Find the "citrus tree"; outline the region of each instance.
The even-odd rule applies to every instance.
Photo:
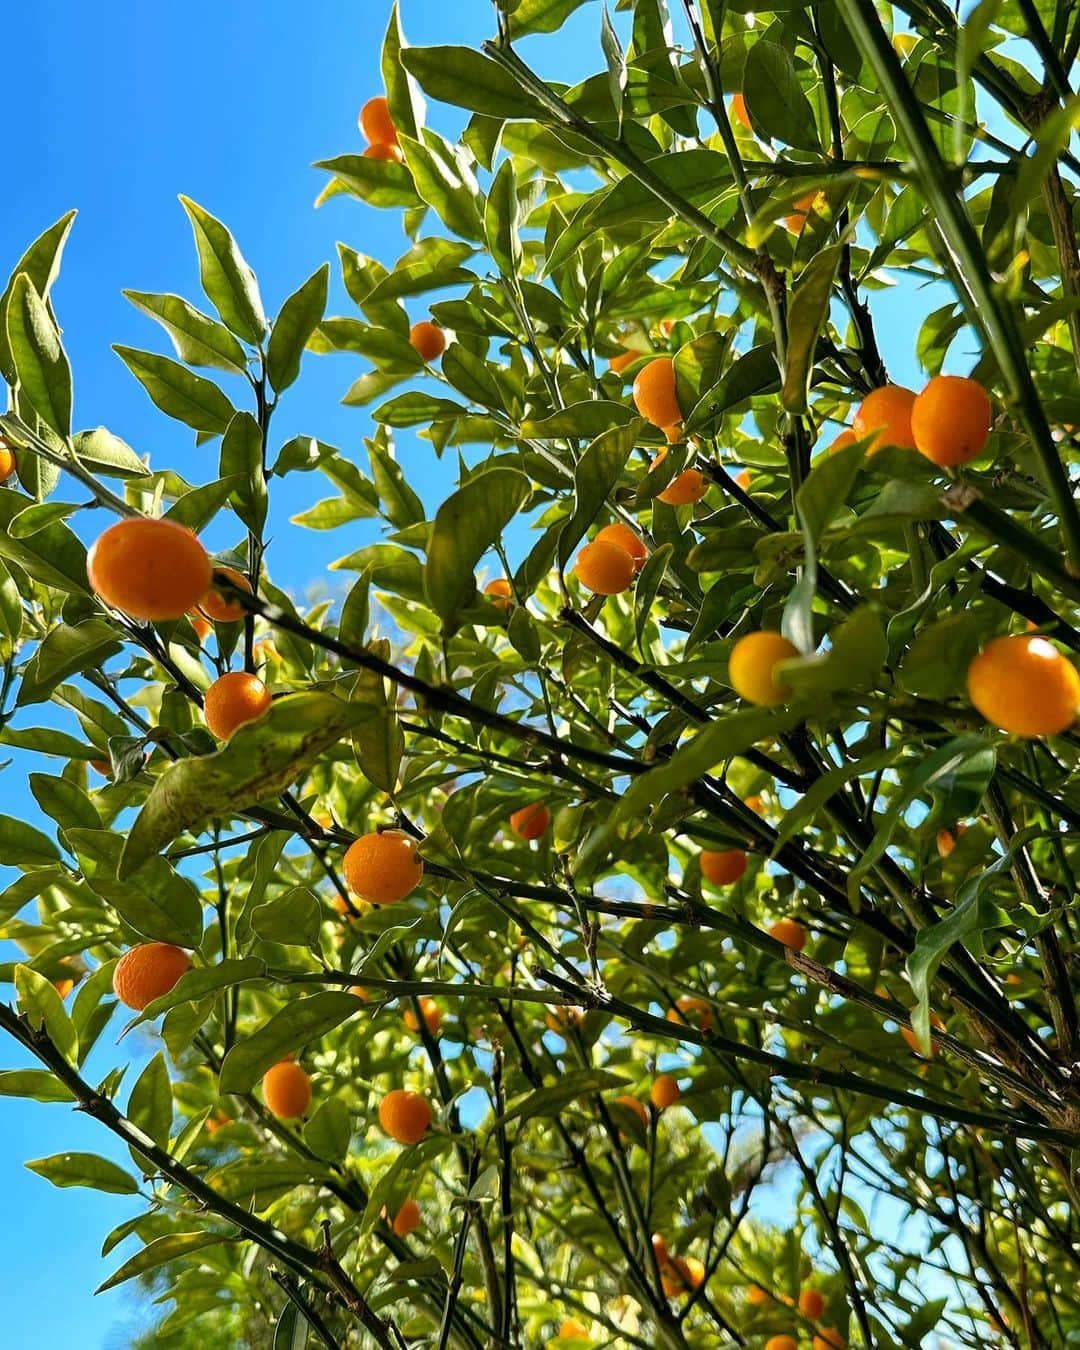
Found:
[[[218,477],[196,485],[100,428],[79,431],[53,291],[69,216],[30,245],[3,294],[0,531],[4,745],[41,758],[28,783],[49,833],[16,814],[0,818],[0,861],[19,872],[0,898],[5,934],[21,946],[0,1028],[41,1066],[0,1073],[0,1093],[78,1106],[130,1150],[130,1164],[69,1152],[29,1163],[49,1181],[141,1197],[145,1204],[104,1243],[125,1248],[103,1288],[134,1278],[172,1302],[153,1344],[491,1347],[1065,1345],[1078,1339],[1074,1150],[1080,1140],[1075,893],[1080,520],[1073,494],[1080,323],[1071,78],[1080,24],[1072,0],[982,0],[962,24],[940,0],[630,0],[596,11],[599,73],[572,87],[540,75],[518,54],[518,39],[559,29],[583,0],[503,0],[483,49],[407,47],[395,8],[381,53],[385,87],[360,114],[368,148],[325,161],[326,190],[401,213],[407,247],[392,267],[342,244],[337,261],[350,309],[328,315],[328,264],[267,318],[256,279],[226,225],[186,198],[205,298],[129,292],[176,351],[116,350],[156,406],[220,452]],[[307,606],[278,586],[265,528],[270,495],[333,485],[295,524],[320,531],[375,522],[380,538],[340,558],[348,587]],[[366,366],[344,397],[374,423],[364,464],[313,436],[279,441],[272,417],[311,354],[356,353]],[[929,381],[917,392],[890,381],[875,330],[875,293],[896,281],[912,290],[909,347]],[[438,506],[393,449],[395,429],[418,433],[458,479]],[[86,1055],[116,1027],[136,1027],[102,1082],[86,1077]],[[428,125],[426,99],[463,111],[457,141]]]

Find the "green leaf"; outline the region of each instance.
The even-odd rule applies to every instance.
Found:
[[[197,1232],[183,1233],[169,1233],[155,1239],[126,1261],[104,1282],[94,1292],[98,1294],[167,1263],[184,1259],[185,1267],[190,1270],[196,1269],[193,1263],[186,1261],[194,1252],[207,1247],[220,1244],[228,1239],[214,1232],[203,1230]]]
[[[19,693],[19,705],[25,706],[46,700],[56,687],[70,676],[101,664],[121,649],[118,631],[104,619],[89,619],[70,627],[62,625],[54,628],[47,634],[25,669]],[[44,540],[52,531],[48,528],[34,536],[35,541]]]
[[[484,216],[484,228],[487,247],[501,274],[506,278],[517,278],[521,267],[521,242],[519,232],[519,210],[517,180],[512,161],[506,158],[500,166],[492,183],[487,199]]]
[[[25,821],[4,815],[0,817],[0,857],[5,865],[21,867],[37,867],[59,861],[60,855],[54,843],[44,834]]]
[[[296,886],[256,908],[250,914],[251,927],[260,938],[281,944],[314,947],[317,943],[323,916],[322,907],[313,892],[304,886]]]
[[[537,1118],[559,1116],[566,1107],[591,1093],[599,1092],[616,1087],[627,1087],[626,1080],[615,1074],[604,1070],[587,1069],[566,1071],[556,1084],[539,1088],[529,1092],[511,1104],[500,1119],[500,1123],[505,1124],[515,1120],[525,1121]]]
[[[201,283],[206,294],[229,329],[241,340],[254,344],[259,342],[265,334],[267,325],[254,273],[241,254],[235,240],[225,225],[189,198],[181,195],[180,200],[191,222],[199,258]]]
[[[483,232],[480,210],[481,198],[479,186],[463,150],[455,147],[431,130],[424,130],[424,142],[399,134],[399,140],[417,192],[423,201],[431,206],[450,230],[470,240],[483,240]]]
[[[305,283],[285,301],[273,326],[267,352],[267,373],[271,387],[279,393],[290,386],[298,376],[302,354],[309,340],[322,319],[326,308],[329,279],[329,265],[324,263]]]
[[[69,1089],[50,1072],[43,1070],[13,1070],[0,1072],[0,1096],[24,1097],[41,1102],[62,1102],[69,1103],[75,1099]]]
[[[79,1037],[55,987],[45,976],[23,964],[16,964],[14,975],[19,1011],[35,1032],[43,1028],[57,1050],[69,1063],[75,1063],[78,1053]]]
[[[856,761],[842,764],[821,774],[786,813],[778,829],[770,857],[776,857],[784,845],[813,820],[819,810],[850,781],[891,766],[903,754],[903,747],[897,743],[890,747],[863,756]]]
[[[703,393],[697,405],[684,421],[684,431],[691,432],[706,429],[711,423],[732,408],[757,395],[773,392],[781,386],[773,344],[761,344],[738,358],[712,388]]]
[[[516,6],[507,6],[511,11],[509,21],[510,37],[516,39],[530,33],[548,33],[558,31],[568,16],[588,0],[521,0]]]
[[[75,534],[63,522],[54,522],[36,533],[29,542],[12,539],[9,530],[10,522],[26,505],[26,499],[13,491],[0,492],[0,556],[16,564],[41,584],[69,593],[87,594],[89,590],[86,572],[86,549]],[[9,428],[1,416],[0,423],[5,431]]]
[[[601,30],[601,46],[607,64],[608,80],[612,103],[617,113],[617,123],[621,134],[623,115],[623,99],[627,84],[628,74],[626,59],[621,43],[612,23],[605,3],[602,7]]]
[[[404,736],[395,709],[388,700],[384,680],[371,672],[361,671],[357,674],[350,697],[356,707],[363,709],[363,715],[353,730],[352,739],[358,765],[366,778],[375,786],[388,793],[395,792],[404,751]]]
[[[927,1343],[929,1334],[940,1320],[948,1305],[948,1298],[939,1298],[928,1301],[914,1312],[906,1324],[898,1330],[902,1344],[912,1350],[921,1350]]]
[[[423,119],[423,102],[402,63],[401,54],[407,45],[401,27],[398,2],[394,0],[384,39],[381,55],[381,71],[390,113],[394,126],[401,132],[414,137]]]
[[[38,295],[45,300],[59,272],[63,248],[75,217],[76,211],[69,211],[39,236],[19,260],[0,299],[0,373],[9,385],[15,384],[16,372],[7,336],[6,317],[14,288],[19,276],[25,274]]]
[[[414,207],[421,201],[413,183],[412,176],[405,165],[392,161],[377,160],[358,154],[346,154],[331,159],[316,161],[314,167],[330,172],[352,194],[374,207]]]
[[[765,39],[759,39],[748,51],[743,76],[743,92],[752,121],[769,137],[802,149],[817,150],[821,148],[812,107],[800,84],[791,55],[783,46]]]
[[[64,520],[76,512],[79,508],[76,504],[54,501],[50,502],[38,501],[19,513],[9,524],[9,534],[15,539],[28,538],[55,521]]]
[[[591,438],[618,427],[625,427],[632,423],[639,433],[643,424],[632,409],[623,404],[602,400],[587,400],[570,406],[540,420],[528,420],[521,423],[522,438],[545,441],[572,437]]]
[[[66,1152],[27,1162],[24,1166],[59,1187],[86,1187],[114,1194],[137,1194],[139,1185],[126,1171],[107,1159],[93,1154],[77,1152]]]
[[[781,393],[781,403],[790,413],[801,414],[807,412],[810,383],[817,342],[828,317],[834,279],[847,244],[842,243],[823,249],[804,270],[792,297],[788,315],[788,342],[786,376]]]
[[[22,394],[29,402],[38,416],[61,438],[69,436],[71,428],[72,384],[70,365],[62,346],[58,329],[47,305],[35,289],[29,277],[24,273],[17,277],[11,291],[6,313],[7,341]]]
[[[292,1000],[259,1028],[232,1047],[223,1061],[219,1078],[221,1092],[245,1093],[252,1089],[267,1070],[290,1053],[318,1039],[359,1011],[362,1005],[354,994],[335,990]]]
[[[264,443],[262,430],[253,416],[247,410],[235,414],[230,421],[222,440],[219,461],[219,474],[222,479],[235,479],[238,485],[231,495],[231,502],[238,517],[256,536],[261,536],[268,507],[268,496],[264,470]]]
[[[159,1051],[147,1064],[132,1089],[126,1113],[129,1120],[141,1130],[159,1147],[166,1148],[169,1141],[173,1117],[172,1088],[163,1052]]]
[[[478,473],[442,504],[437,513],[428,547],[424,576],[426,590],[433,610],[447,623],[469,602],[475,591],[475,567],[483,555],[498,538],[528,498],[531,490],[528,478],[517,469],[495,468]]]
[[[104,476],[127,478],[148,476],[150,471],[132,448],[103,426],[74,433],[73,444],[75,453],[85,466]]]
[[[171,294],[146,293],[134,290],[123,290],[125,297],[141,310],[162,324],[168,333],[181,360],[189,365],[221,369],[231,373],[244,374],[247,368],[246,355],[236,338],[223,324],[198,310],[181,297]]]
[[[113,348],[143,386],[156,406],[167,415],[201,432],[213,435],[223,434],[235,412],[229,400],[216,384],[189,371],[183,366],[169,358],[115,344]]]
[[[392,443],[384,428],[379,428],[376,437],[365,442],[368,449],[373,479],[383,511],[392,524],[399,530],[425,520],[426,515],[423,503],[407,482],[401,467],[392,454]]]
[[[328,1162],[342,1162],[348,1154],[353,1132],[351,1115],[346,1103],[336,1096],[323,1102],[316,1110],[304,1128],[304,1140],[319,1157]]]
[[[980,648],[983,622],[977,613],[962,611],[947,616],[931,624],[918,633],[907,652],[900,670],[900,683],[905,690],[920,697],[938,700],[946,700],[955,696],[966,688],[967,669]]]
[[[646,561],[639,574],[634,590],[635,622],[635,636],[640,649],[656,596],[664,579],[667,568],[674,551],[674,546],[670,543],[664,543],[657,548]]]
[[[417,391],[404,394],[381,406],[373,415],[376,422],[398,428],[408,427],[444,419],[467,415],[468,409],[460,404]]]
[[[28,780],[29,787],[42,811],[63,828],[78,827],[93,829],[101,828],[101,820],[97,809],[87,794],[73,780],[39,773],[30,773]]]
[[[272,1350],[306,1350],[310,1343],[309,1332],[312,1330],[306,1316],[296,1304],[289,1299],[282,1309],[275,1324]]]
[[[475,280],[475,274],[459,265],[476,253],[475,248],[468,244],[436,237],[429,237],[419,241],[397,261],[392,271],[376,282],[364,297],[364,306],[379,306],[389,301]],[[416,362],[411,368],[418,368],[422,363],[417,353],[410,347]]]
[[[410,47],[401,52],[401,63],[417,80],[426,93],[436,100],[494,117],[508,119],[547,120],[542,106],[523,91],[515,80],[493,61],[471,48],[456,46],[437,46],[424,48]]]
[[[639,425],[636,421],[630,425],[613,428],[600,434],[584,451],[575,468],[575,488],[574,511],[560,537],[558,555],[560,568],[564,568],[574,549],[590,527],[621,477],[628,457],[636,442]]]
[[[214,753],[178,761],[162,772],[129,832],[118,871],[121,880],[131,878],[183,830],[192,829],[210,817],[231,818],[245,808],[280,794],[360,720],[358,709],[328,693],[313,691],[277,698],[263,717],[240,728],[224,747]]]
[[[67,836],[77,854],[89,887],[113,908],[122,921],[142,937],[191,948],[198,947],[202,937],[203,921],[202,908],[198,892],[192,883],[177,873],[164,858],[153,858],[137,879],[117,880],[117,871],[125,844],[124,836],[107,831],[70,829]]]
[[[250,956],[239,959],[233,958],[224,959],[211,966],[195,967],[184,974],[170,992],[151,1002],[143,1011],[138,1020],[146,1021],[155,1020],[162,1014],[186,1002],[198,1002],[221,990],[263,979],[266,973],[265,963],[259,958]]]
[[[926,755],[918,765],[907,769],[894,796],[890,800],[886,811],[875,819],[878,823],[874,836],[857,861],[849,870],[847,884],[849,898],[856,904],[862,880],[884,853],[907,807],[922,793],[928,792],[939,782],[954,774],[973,755],[981,755],[985,750],[985,742],[980,736],[957,736]]]

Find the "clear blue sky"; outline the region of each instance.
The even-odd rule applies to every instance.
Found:
[[[13,5],[5,17],[4,101],[10,116],[4,151],[5,209],[0,215],[0,271],[4,276],[33,237],[71,206],[80,210],[54,298],[75,372],[77,426],[101,424],[197,483],[215,477],[217,446],[194,449],[190,435],[158,414],[109,347],[114,342],[172,352],[162,332],[121,298],[121,287],[180,293],[200,303],[191,234],[176,193],[189,194],[230,225],[259,276],[268,312],[333,252],[338,238],[390,264],[408,246],[396,214],[375,212],[344,196],[312,209],[325,176],[309,167],[313,160],[363,148],[355,125],[359,105],[381,88],[377,57],[389,5],[383,0],[323,0],[306,7],[289,0],[189,0],[183,5],[55,0],[48,6]],[[124,1161],[101,1128],[66,1108],[0,1099],[0,1183],[9,1219],[0,1229],[5,1345],[47,1344],[55,1337],[85,1348],[123,1344],[137,1312],[122,1289],[94,1299],[91,1292],[119,1260],[99,1258],[100,1239],[112,1225],[135,1211],[130,1202],[88,1191],[60,1191],[23,1169],[22,1160],[68,1149],[107,1152]],[[367,413],[338,406],[341,393],[362,368],[358,358],[311,358],[275,418],[281,442],[298,433],[317,435],[364,461],[361,438],[371,430]],[[410,41],[474,43],[491,34],[493,10],[484,0],[403,0],[403,22]],[[547,73],[572,80],[599,67],[599,6],[591,3],[560,36],[535,39],[525,49]],[[369,541],[369,525],[327,534],[304,534],[302,548],[271,548],[276,581],[301,594],[331,560]],[[915,381],[913,309],[929,307],[899,293],[874,299],[895,378]],[[288,517],[334,490],[314,474],[294,479],[271,515],[271,532],[281,543],[289,533]],[[430,505],[438,504],[446,479],[425,444],[409,439],[400,451]],[[19,758],[0,778],[2,810],[33,813],[20,786],[29,765]],[[107,1037],[92,1059],[92,1077],[130,1056]],[[23,1064],[9,1045],[0,1045],[0,1069]],[[446,131],[461,125],[456,115],[441,110],[432,119]],[[335,280],[330,312],[349,312]],[[0,867],[0,886],[12,878]]]

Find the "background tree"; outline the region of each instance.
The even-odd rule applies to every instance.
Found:
[[[174,295],[130,294],[170,335],[179,358],[117,349],[159,409],[220,446],[219,477],[195,486],[100,429],[79,432],[51,291],[70,216],[30,245],[1,299],[0,366],[11,395],[0,429],[4,743],[47,756],[29,784],[57,839],[10,815],[0,820],[2,861],[21,869],[0,908],[23,952],[0,1023],[43,1067],[0,1075],[0,1091],[80,1106],[131,1148],[131,1166],[68,1152],[30,1164],[50,1181],[145,1196],[146,1211],[105,1240],[133,1246],[106,1285],[137,1277],[174,1301],[156,1343],[380,1345],[907,1346],[938,1342],[1064,1345],[1077,1335],[1072,1152],[1078,1140],[1073,921],[1077,673],[1080,524],[1068,471],[1079,417],[1072,72],[1080,31],[1071,3],[979,4],[963,26],[938,4],[624,4],[600,14],[603,71],[573,88],[541,78],[516,55],[518,37],[558,29],[580,0],[503,4],[485,49],[406,47],[394,9],[382,53],[386,89],[360,115],[369,149],[326,161],[327,190],[401,211],[410,246],[391,270],[342,244],[338,262],[355,314],[327,317],[328,267],[317,270],[268,321],[255,278],[225,225],[185,198],[211,315]],[[381,517],[387,537],[340,559],[354,580],[341,605],[301,608],[274,584],[266,502],[281,479],[316,471],[338,490],[297,519],[313,529]],[[277,442],[272,417],[309,352],[356,352],[371,365],[344,398],[374,408],[368,470],[316,438]],[[919,395],[888,383],[868,296],[897,272],[945,284],[950,297],[911,338],[932,380]],[[91,1083],[82,1066],[115,1011],[113,993],[164,1042],[129,1086],[122,1067]],[[414,426],[458,466],[458,487],[429,521],[391,438]],[[427,127],[421,91],[471,114],[457,144]],[[9,720],[48,700],[69,717],[68,732]],[[205,369],[244,376],[248,406],[237,407]],[[937,378],[963,341],[979,351],[964,377]],[[195,536],[226,529],[233,545],[208,554]]]

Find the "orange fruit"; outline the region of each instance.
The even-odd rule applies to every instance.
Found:
[[[906,1042],[913,1051],[920,1053],[919,1049],[918,1040],[913,1030],[909,1027],[901,1025],[900,1032]],[[946,1024],[937,1013],[930,1013],[930,1022],[932,1027],[939,1030],[944,1030]],[[931,1038],[931,1056],[937,1055],[938,1050],[937,1043]]]
[[[512,586],[508,578],[496,578],[486,584],[484,588],[484,594],[491,597],[491,603],[503,610],[509,610],[514,603]]]
[[[967,831],[967,824],[960,823],[955,826],[955,832],[944,828],[938,833],[936,841],[938,853],[943,858],[948,857],[955,849],[959,835]]]
[[[798,1307],[803,1314],[814,1321],[819,1320],[825,1311],[825,1300],[820,1291],[812,1288],[806,1288],[800,1291],[798,1302]]]
[[[731,106],[731,112],[735,119],[748,131],[752,131],[752,127],[744,97],[740,91],[732,95]]]
[[[789,918],[782,918],[774,924],[767,930],[770,936],[780,943],[797,951],[801,951],[805,945],[807,938],[806,930],[796,921]]]
[[[668,1074],[661,1074],[654,1079],[650,1092],[651,1101],[656,1108],[662,1110],[674,1104],[681,1097],[681,1091],[675,1078]]]
[[[406,898],[421,882],[424,872],[423,862],[418,856],[416,842],[409,836],[397,831],[369,833],[354,840],[344,855],[343,867],[346,883],[353,894],[373,904],[391,904]]]
[[[706,1268],[703,1262],[693,1256],[682,1258],[675,1258],[674,1263],[680,1274],[686,1287],[690,1289],[699,1287],[705,1278]]]
[[[751,1285],[747,1290],[747,1302],[754,1306],[759,1306],[769,1302],[770,1296],[760,1285]]]
[[[790,687],[777,681],[773,672],[778,663],[797,657],[800,653],[794,644],[777,632],[770,630],[758,630],[739,639],[732,650],[729,660],[729,683],[743,699],[760,706],[775,706],[785,701],[792,691]]]
[[[207,1133],[212,1136],[221,1129],[235,1122],[227,1114],[219,1109],[206,1119],[204,1123],[204,1127]]]
[[[14,451],[4,438],[0,436],[0,484],[5,483],[15,471],[16,463]]]
[[[792,204],[792,212],[784,219],[787,229],[798,236],[805,227],[812,212],[819,195],[819,191],[815,190],[796,199]]]
[[[751,476],[749,470],[744,468],[735,476],[735,484],[747,492],[751,488]]]
[[[429,996],[422,996],[419,1000],[422,1015],[426,1026],[433,1035],[437,1033],[441,1026],[442,1014],[434,999]],[[409,1030],[415,1033],[420,1029],[415,1012],[412,1007],[407,1007],[404,1012],[403,1019]]]
[[[839,1331],[834,1328],[820,1328],[813,1340],[813,1350],[844,1350],[847,1344],[846,1340]]]
[[[391,142],[380,142],[369,145],[362,153],[362,157],[370,158],[381,161],[403,162],[403,153],[398,144]]]
[[[535,802],[514,812],[509,816],[511,828],[518,837],[531,842],[543,835],[549,827],[551,817],[548,808],[541,802]]]
[[[951,467],[966,463],[982,452],[989,438],[993,416],[990,398],[983,386],[973,379],[957,376],[939,375],[932,378],[913,402],[910,421],[915,446],[922,454],[940,466]]]
[[[545,1014],[545,1024],[549,1030],[565,1038],[571,1029],[582,1025],[584,1017],[580,1009],[568,1006],[556,1006]]]
[[[572,1339],[587,1340],[591,1338],[586,1327],[577,1318],[571,1318],[563,1321],[557,1334],[559,1339]]]
[[[349,986],[349,992],[361,1001],[366,1002],[369,1000],[368,992],[365,987],[357,985]]]
[[[707,881],[716,886],[724,886],[734,884],[747,870],[747,855],[743,850],[731,849],[729,850],[703,850],[699,855],[699,864],[702,875]]]
[[[633,397],[636,408],[643,418],[661,428],[672,427],[681,422],[683,415],[677,400],[675,371],[672,359],[667,357],[658,357],[651,361],[638,372],[633,385]]]
[[[227,599],[221,591],[213,587],[200,599],[198,607],[202,614],[215,622],[232,622],[244,619],[246,612],[242,605],[235,601]],[[230,567],[216,567],[214,571],[248,594],[252,594],[252,586],[246,577],[237,569]]]
[[[757,814],[763,814],[766,809],[764,798],[759,794],[755,794],[744,799],[744,805]]]
[[[657,495],[658,500],[670,505],[679,506],[696,503],[707,493],[709,485],[708,479],[702,472],[688,467],[674,477],[670,483]],[[650,471],[662,463],[667,454],[667,448],[662,448],[650,462]]]
[[[62,1001],[70,992],[74,989],[76,982],[74,978],[61,978],[53,981],[53,985]]]
[[[633,1095],[625,1094],[615,1097],[615,1102],[635,1114],[639,1118],[644,1129],[648,1130],[649,1121],[647,1109],[643,1103]]]
[[[636,569],[635,561],[625,548],[608,540],[596,539],[582,548],[577,556],[574,571],[579,582],[587,589],[597,594],[612,595],[626,591],[632,585]]]
[[[303,1115],[308,1109],[311,1099],[311,1085],[309,1076],[301,1066],[289,1057],[275,1064],[263,1075],[262,1090],[264,1102],[268,1110],[278,1119],[292,1119]]]
[[[1071,662],[1043,637],[1018,635],[995,638],[972,660],[967,673],[967,688],[970,701],[987,721],[1002,730],[1027,739],[1064,732],[1073,723],[1080,705],[1080,677]]]
[[[210,634],[213,630],[213,624],[209,619],[196,615],[190,620],[196,636],[200,642],[204,641]]]
[[[162,942],[149,942],[133,947],[120,958],[113,972],[113,989],[120,1001],[129,1008],[140,1012],[152,1002],[170,992],[181,978],[191,967],[191,959],[187,952],[175,945]]]
[[[431,1123],[432,1115],[428,1102],[422,1095],[403,1089],[394,1089],[385,1096],[380,1103],[378,1111],[379,1123],[384,1132],[401,1144],[415,1144],[423,1137]]]
[[[421,1219],[420,1207],[414,1199],[410,1197],[404,1201],[394,1218],[392,1225],[394,1233],[401,1238],[410,1235],[420,1225]]]
[[[391,116],[388,101],[385,96],[376,96],[364,104],[359,113],[358,126],[371,145],[397,143],[397,130]]]
[[[609,360],[609,369],[620,374],[635,360],[642,354],[635,351],[628,351]]]
[[[640,571],[648,557],[648,549],[638,534],[626,524],[620,521],[603,527],[595,536],[595,540],[613,543],[627,552],[634,561],[636,571]]]
[[[178,619],[195,606],[211,586],[212,570],[209,556],[198,538],[188,529],[169,520],[130,516],[108,527],[92,545],[87,556],[87,574],[92,589],[106,603],[132,617],[150,621]]]
[[[667,1020],[683,1025],[697,1024],[703,1032],[713,1029],[714,1019],[712,1007],[706,1000],[692,996],[682,996],[676,1002],[676,1006],[668,1011],[666,1015]]]
[[[869,445],[867,453],[873,453],[888,445],[909,449],[915,449],[911,418],[916,396],[912,390],[898,385],[886,385],[874,389],[865,397],[854,417],[851,429],[857,440],[875,434]]]
[[[798,1345],[796,1340],[792,1337],[788,1335],[777,1335],[769,1339],[766,1343],[765,1350],[798,1350]]]
[[[101,759],[94,759],[89,761],[90,766],[100,775],[104,777],[110,777],[112,772],[111,760]]]
[[[230,672],[216,679],[207,690],[204,699],[204,715],[207,726],[213,735],[221,740],[229,740],[238,728],[261,718],[270,708],[272,698],[265,684],[258,677],[246,672]]]
[[[852,429],[844,429],[837,436],[828,448],[828,454],[835,454],[844,449],[856,443],[858,438]]]
[[[430,364],[441,356],[447,345],[445,330],[429,320],[422,320],[411,326],[409,337],[410,343],[425,362]]]

